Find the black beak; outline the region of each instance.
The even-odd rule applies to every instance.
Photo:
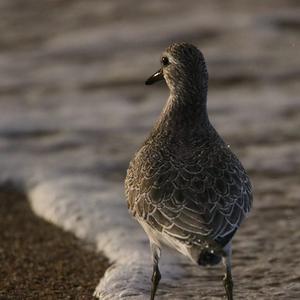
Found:
[[[164,78],[163,76],[163,72],[161,68],[160,70],[159,70],[153,74],[150,78],[147,79],[145,83],[146,85],[150,85],[154,83],[163,79]]]

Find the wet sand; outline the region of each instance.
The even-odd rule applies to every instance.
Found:
[[[94,249],[76,238],[70,233],[66,232],[34,215],[25,194],[12,184],[0,185],[0,259],[1,263],[0,282],[0,299],[82,299],[91,299],[96,285],[108,266],[108,261],[99,254],[95,253]]]
[[[80,217],[89,203],[96,204],[86,209],[86,219],[92,218],[88,228],[92,228],[98,249],[105,248],[108,257],[116,248],[114,237],[106,235],[103,243],[95,237],[103,227],[93,208],[105,210],[99,198],[118,199],[110,212],[116,213],[105,223],[134,232],[123,245],[123,253],[140,237],[136,228],[128,226],[122,184],[129,160],[147,135],[163,106],[168,93],[164,84],[146,88],[143,81],[158,68],[161,51],[172,41],[184,40],[194,43],[201,48],[207,59],[210,77],[208,106],[211,121],[242,161],[249,173],[254,187],[254,209],[233,240],[233,272],[235,283],[235,299],[283,300],[300,298],[300,185],[300,85],[300,45],[300,6],[298,0],[275,0],[263,1],[217,0],[181,2],[167,1],[142,2],[137,0],[119,1],[25,1],[3,0],[0,4],[1,23],[0,30],[0,148],[1,169],[0,179],[22,180],[26,182],[38,178],[41,185],[52,183],[50,191],[59,189],[82,198],[82,204],[73,208],[79,222],[55,219],[56,224],[85,237],[87,233],[81,231]],[[71,270],[67,278],[73,278],[72,271],[81,273],[82,269],[73,264],[83,255],[61,250],[59,257],[45,255],[41,245],[35,241],[45,236],[31,224],[34,228],[26,236],[25,247],[15,245],[18,256],[28,260],[31,268],[38,261],[62,259],[61,265],[52,270],[45,268],[38,282],[29,279],[22,264],[15,260],[11,251],[5,251],[6,259],[13,262],[5,267],[5,272],[19,274],[19,286],[43,287],[42,291],[52,294],[57,290],[65,296],[71,290],[74,297],[73,280],[67,283],[66,276],[58,276],[60,268]],[[168,275],[163,276],[158,293],[159,299],[222,299],[223,294],[221,266],[212,269],[196,268],[178,257],[178,263],[189,275],[168,281]],[[129,286],[132,299],[145,299],[149,286],[141,287],[144,279],[148,283],[151,271],[130,270],[130,261],[127,274],[117,283],[107,280],[107,299],[118,299],[119,292]],[[12,229],[7,231],[5,249],[12,249],[14,232],[25,238],[20,231],[23,226],[22,218],[26,217],[29,223],[42,222],[30,212],[23,195],[13,193],[18,217],[7,221]],[[92,292],[107,265],[101,256],[94,256],[87,276],[98,273],[93,280],[86,277],[76,283]],[[40,228],[51,226],[54,231],[52,239],[61,242],[64,232],[46,223]],[[133,271],[139,280],[130,285]],[[4,191],[1,195],[5,202],[10,192]],[[124,269],[116,263],[116,269],[116,273]],[[41,210],[44,218],[52,214]],[[31,242],[38,246],[35,250],[30,248]],[[43,203],[43,187],[40,195]],[[36,250],[34,258],[29,254]]]

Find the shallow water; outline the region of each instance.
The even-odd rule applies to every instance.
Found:
[[[184,2],[160,1],[143,2],[137,1],[93,1],[86,3],[79,1],[25,1],[8,1],[1,1],[0,52],[0,140],[1,180],[12,179],[26,186],[34,212],[85,239],[89,239],[115,263],[98,286],[97,292],[104,299],[145,299],[149,289],[150,259],[146,237],[136,223],[132,221],[127,213],[122,184],[128,162],[147,134],[165,102],[167,91],[164,84],[148,87],[144,87],[143,81],[158,68],[160,52],[172,41],[183,40],[193,42],[202,49],[207,60],[210,75],[209,106],[211,121],[241,159],[253,181],[255,195],[254,210],[233,241],[233,269],[236,299],[299,299],[300,293],[299,179],[300,175],[300,90],[299,25],[300,7],[297,1],[219,1]],[[224,296],[221,279],[222,268],[201,269],[191,265],[182,257],[171,254],[163,256],[163,277],[158,294],[160,299],[220,299]]]

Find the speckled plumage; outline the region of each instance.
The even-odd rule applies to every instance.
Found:
[[[163,56],[167,56],[169,64],[162,68],[163,75],[170,89],[170,96],[160,117],[149,136],[134,157],[129,166],[125,183],[125,187],[129,210],[141,224],[149,236],[150,242],[160,248],[160,243],[165,242],[197,262],[203,249],[208,249],[222,255],[222,251],[230,241],[246,215],[250,211],[252,200],[251,184],[242,165],[213,127],[208,119],[206,103],[208,75],[203,55],[196,47],[185,43],[176,43],[167,48]]]

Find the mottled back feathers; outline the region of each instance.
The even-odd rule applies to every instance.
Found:
[[[170,62],[169,66],[163,66],[164,77],[170,89],[170,96],[164,109],[159,119],[145,142],[132,160],[128,169],[125,186],[129,209],[134,216],[153,230],[176,240],[188,247],[196,246],[200,248],[208,244],[215,243],[223,247],[229,242],[251,207],[252,199],[251,184],[242,165],[217,133],[209,121],[206,107],[207,85],[208,76],[203,54],[191,44],[174,44],[167,48],[163,55],[167,56]]]
[[[180,146],[171,149],[167,146],[154,145],[148,142],[144,145],[130,164],[126,181],[126,187],[129,209],[137,218],[142,219],[154,229],[180,240],[187,245],[201,245],[204,241],[213,240],[224,246],[228,243],[234,233],[250,209],[251,203],[251,186],[248,178],[241,164],[230,150],[218,137],[214,140],[192,147],[183,156]]]

